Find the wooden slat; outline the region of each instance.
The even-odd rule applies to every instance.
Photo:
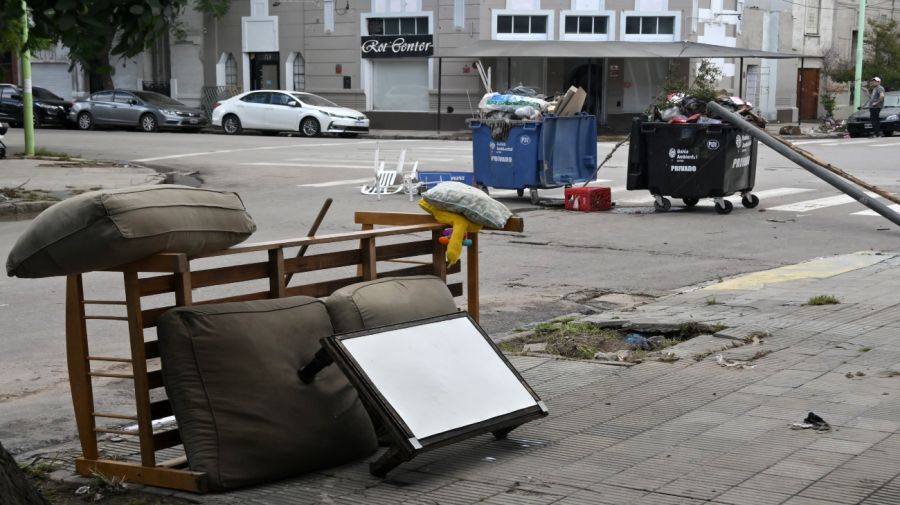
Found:
[[[155,455],[153,447],[152,430],[152,421],[149,414],[150,395],[149,391],[147,367],[145,351],[140,289],[137,272],[127,271],[123,274],[126,301],[129,319],[129,338],[132,357],[132,365],[134,380],[134,395],[139,435],[141,464],[151,467],[155,465]]]
[[[269,261],[268,261],[269,293],[272,298],[280,298],[284,296],[285,290],[285,277],[284,250],[280,248],[279,249],[269,250],[268,255]]]
[[[430,214],[415,214],[399,212],[383,212],[359,211],[354,214],[355,223],[360,224],[398,226],[421,224],[437,223]],[[493,230],[512,232],[522,232],[524,229],[524,219],[516,215],[510,217],[505,226],[499,229],[487,227],[482,229]]]
[[[157,463],[157,468],[186,468],[188,465],[188,461],[186,456],[180,456],[161,462]]]
[[[92,377],[107,378],[129,379],[133,379],[135,377],[131,374],[127,374],[108,372],[90,372],[88,375]]]
[[[268,262],[255,262],[244,264],[196,271],[192,273],[192,285],[195,289],[220,285],[263,279],[268,277]]]
[[[361,254],[359,250],[355,248],[350,250],[332,252],[312,255],[308,255],[298,258],[290,258],[285,260],[285,272],[290,274],[299,273],[356,265],[361,262]]]
[[[171,404],[168,399],[158,400],[160,401],[151,402],[150,407],[150,412],[151,418],[155,420],[160,419],[174,415]]]
[[[148,390],[151,390],[161,388],[164,386],[162,373],[161,370],[157,370],[145,374],[147,378],[147,386]],[[149,402],[148,404],[148,413],[149,411]]]
[[[446,226],[436,223],[430,224],[418,224],[406,226],[399,226],[334,234],[321,235],[278,241],[242,244],[224,250],[211,252],[196,257],[203,258],[239,254],[258,251],[266,251],[271,249],[297,247],[308,245],[322,244],[391,236],[423,232],[444,228]]]
[[[157,339],[152,341],[146,341],[144,344],[144,351],[146,359],[152,359],[160,357],[159,350],[159,344]]]
[[[462,296],[463,294],[463,287],[462,283],[451,283],[453,284],[448,284],[448,287],[451,293],[454,297]]]
[[[152,434],[154,448],[158,451],[164,449],[173,447],[181,444],[182,443],[179,431],[176,429],[160,432]]]
[[[84,318],[86,320],[105,320],[124,321],[128,321],[128,318],[124,316],[105,316],[89,315],[85,315]]]
[[[436,230],[432,232],[432,270],[431,274],[436,276],[446,281],[447,274],[446,253],[446,246],[440,244],[439,241],[441,234],[441,230]]]
[[[362,253],[362,259],[361,263],[362,269],[362,276],[365,281],[377,279],[377,268],[376,245],[374,237],[361,240],[360,249]]]
[[[108,271],[125,272],[180,272],[189,270],[189,263],[186,255],[181,253],[161,253],[124,265],[108,269]]]
[[[125,306],[125,301],[109,300],[84,300],[82,303],[85,305],[120,305]]]
[[[98,412],[94,412],[93,415],[96,419],[98,417],[114,419],[119,419],[135,421],[138,419],[135,415],[128,415],[112,413]]]
[[[480,314],[480,294],[479,281],[480,277],[478,252],[479,242],[479,233],[473,233],[468,235],[472,242],[467,249],[467,271],[468,305],[467,309],[469,314],[476,323],[479,322]]]
[[[94,399],[90,373],[89,350],[86,326],[84,318],[84,296],[82,275],[68,275],[66,286],[66,302],[65,319],[67,367],[76,425],[84,457],[94,459],[98,457],[97,437],[93,430],[96,426],[94,417],[90,414],[94,411]]]
[[[376,250],[378,261],[387,261],[418,256],[424,256],[432,254],[432,244],[430,240],[426,239],[416,241],[378,246]]]
[[[168,275],[163,275],[141,278],[139,281],[140,290],[142,296],[149,296],[173,292],[175,288],[175,278],[173,274]]]
[[[189,270],[185,272],[178,272],[174,274],[174,288],[176,303],[179,306],[188,306],[192,304],[192,274]]]
[[[175,306],[166,306],[152,309],[147,309],[143,311],[141,321],[143,328],[149,328],[154,327],[157,325],[159,317],[164,313],[171,309]]]
[[[119,429],[109,428],[95,428],[94,431],[96,433],[102,433],[119,435],[124,436],[138,436],[140,435],[139,431],[132,431]]]
[[[76,462],[76,470],[80,475],[89,477],[97,473],[108,475],[123,476],[128,483],[154,486],[200,493],[204,493],[208,491],[207,477],[205,473],[159,467],[147,467],[134,463],[121,461],[78,458]]]
[[[113,362],[117,362],[130,363],[132,359],[128,358],[113,357],[99,356],[89,356],[86,358],[90,361]]]
[[[364,281],[361,276],[354,276],[335,280],[317,283],[288,287],[286,291],[286,296],[308,296],[320,298],[328,296],[336,290],[351,284]]]

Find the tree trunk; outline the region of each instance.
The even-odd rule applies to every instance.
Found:
[[[0,442],[0,503],[5,504],[30,505],[49,505],[49,503],[37,490],[32,487],[27,478],[11,455],[5,449]]]

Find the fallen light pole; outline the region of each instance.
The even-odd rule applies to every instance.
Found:
[[[710,102],[706,105],[710,111],[734,125],[738,126],[748,134],[813,174],[889,220],[900,227],[900,215],[882,203],[870,197],[860,189],[829,170],[809,160],[791,148],[774,138],[762,129],[747,121],[737,114],[714,102]]]

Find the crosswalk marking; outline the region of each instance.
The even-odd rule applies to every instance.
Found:
[[[362,169],[373,170],[372,163],[364,164],[366,165],[335,164],[323,163],[319,162],[313,163],[285,162],[254,162],[250,163],[241,163],[241,165],[250,166],[270,166],[293,167],[331,168],[341,168]]]
[[[855,202],[854,198],[848,195],[840,195],[793,203],[774,207],[770,207],[766,210],[775,211],[798,212],[805,212]],[[869,197],[877,197],[876,193],[866,192]]]
[[[368,177],[370,178],[357,179],[341,180],[331,181],[320,183],[302,184],[298,184],[297,187],[328,187],[344,185],[355,185],[373,182],[374,177]]]
[[[867,216],[879,216],[881,215],[871,209],[869,210],[861,211],[852,213],[852,215]],[[896,204],[892,204],[887,207],[896,212],[900,212],[900,205]]]

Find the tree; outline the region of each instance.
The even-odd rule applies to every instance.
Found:
[[[900,33],[897,22],[893,20],[879,21],[872,20],[864,42],[868,52],[863,67],[863,78],[867,79],[878,75],[882,80],[882,85],[888,90],[900,88]]]
[[[10,454],[6,450],[0,443],[0,503],[8,504],[29,505],[49,505],[48,501],[36,490],[31,486],[24,474]]]
[[[60,43],[69,49],[69,56],[72,64],[79,63],[89,72],[95,73],[103,77],[105,87],[111,88],[114,69],[111,61],[112,57],[132,57],[142,52],[160,37],[178,29],[178,16],[189,6],[218,17],[226,13],[230,4],[228,0],[28,0],[32,24],[28,44],[33,47],[32,39]],[[0,5],[14,4],[17,0],[0,0]]]

